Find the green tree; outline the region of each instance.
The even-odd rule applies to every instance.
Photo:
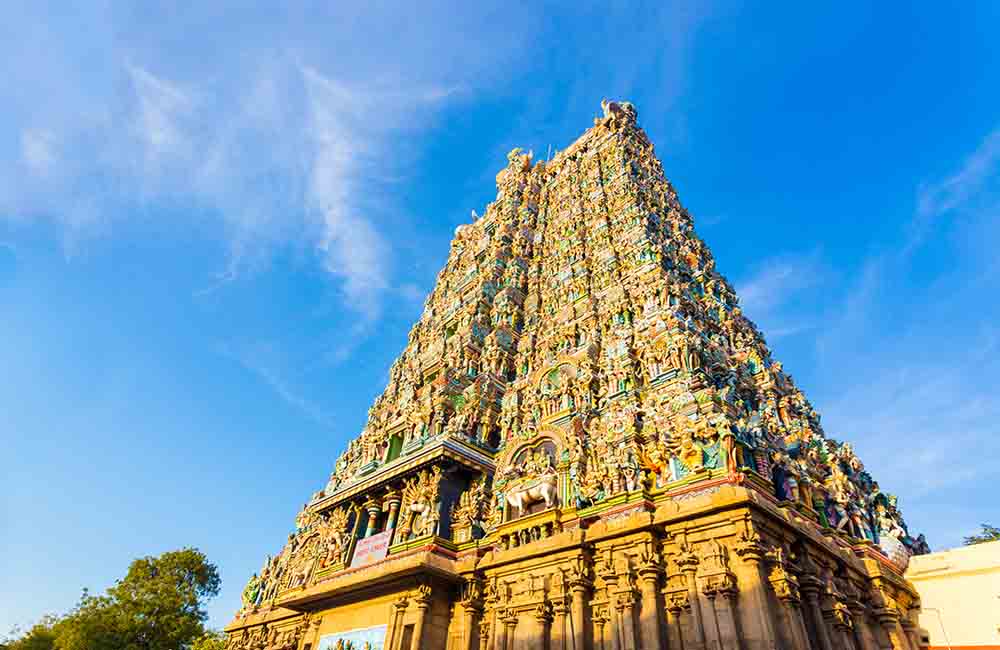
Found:
[[[226,637],[224,633],[218,631],[210,630],[196,640],[192,646],[191,650],[225,650],[226,644]]]
[[[108,650],[128,647],[126,634],[127,624],[113,599],[108,596],[93,596],[85,589],[76,607],[56,625],[56,650]]]
[[[57,618],[53,616],[47,616],[21,636],[16,628],[11,634],[20,637],[16,639],[0,642],[0,650],[52,650],[55,646],[56,633],[54,629],[58,622]]]
[[[217,595],[221,582],[216,567],[208,562],[203,554],[194,548],[165,553],[157,558],[149,557],[136,560],[131,564],[127,575],[107,591],[126,643],[119,647],[123,650],[172,650],[189,647],[194,640],[205,633],[204,623],[207,618],[204,606],[208,599]]]
[[[80,600],[72,611],[60,619],[46,618],[18,639],[0,644],[0,650],[194,650],[216,650],[219,646],[211,645],[219,633],[209,633],[203,625],[208,616],[204,608],[207,600],[219,593],[220,581],[217,568],[198,550],[189,548],[165,553],[158,557],[145,557],[133,561],[125,577],[118,581],[103,595],[95,596],[84,590]]]
[[[982,532],[978,534],[970,536],[964,538],[965,545],[972,545],[1000,540],[1000,529],[985,523],[981,525]]]

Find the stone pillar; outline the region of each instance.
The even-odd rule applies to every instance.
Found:
[[[608,605],[607,609],[609,618],[610,628],[610,650],[623,650],[622,646],[620,616],[620,608],[617,602],[617,596],[616,592],[617,582],[617,576],[609,560],[601,574],[601,576],[605,583],[605,587],[608,597]]]
[[[859,601],[853,600],[849,602],[849,606],[853,627],[853,631],[856,643],[860,650],[879,650],[866,619],[864,605]]]
[[[894,638],[898,625],[898,613],[893,609],[886,607],[882,607],[875,610],[874,614],[879,623],[881,629],[880,650],[901,650],[902,646],[898,644]]]
[[[388,494],[385,500],[384,504],[388,506],[388,514],[386,526],[386,530],[394,530],[396,525],[400,506],[401,504],[401,495],[397,492],[393,491]]]
[[[641,591],[641,612],[639,625],[640,627],[643,650],[661,650],[661,634],[658,601],[658,590],[661,571],[657,558],[651,558],[639,568]]]
[[[779,547],[767,553],[767,562],[771,565],[768,580],[779,603],[778,617],[782,636],[788,645],[795,650],[810,650],[810,643],[804,622],[798,581],[795,575],[789,572],[783,558],[783,553]]]
[[[823,617],[819,600],[819,594],[823,584],[817,577],[811,576],[805,576],[801,583],[801,589],[806,598],[805,615],[809,616],[820,645],[820,650],[835,650],[829,634]]]
[[[376,533],[377,518],[381,510],[381,505],[374,501],[369,501],[364,506],[368,513],[368,517],[366,529],[364,537],[368,537]]]
[[[318,646],[320,635],[320,630],[322,619],[320,618],[316,618],[310,621],[308,630],[306,633],[311,640],[310,642],[314,648]]]
[[[852,623],[850,618],[850,614],[848,608],[834,595],[830,595],[830,608],[824,611],[824,616],[828,623],[828,627],[833,645],[838,648],[844,648],[848,650],[854,650],[854,638],[851,632]]]
[[[537,643],[530,646],[539,650],[544,650],[548,647],[546,642],[550,637],[553,618],[552,606],[548,603],[542,603],[535,608],[534,615],[536,621],[541,635]]]
[[[507,612],[503,609],[498,609],[495,613],[495,617],[496,623],[495,627],[496,631],[496,641],[493,647],[494,650],[507,650],[507,637],[508,637],[506,620],[507,618]]]
[[[553,624],[551,630],[551,641],[550,650],[573,650],[567,647],[566,626],[566,619],[570,609],[566,601],[565,597],[561,597],[553,602]]]
[[[582,575],[577,575],[570,583],[572,598],[570,614],[570,637],[572,650],[583,650],[587,647],[586,610],[586,598],[592,583]]]
[[[705,591],[706,595],[712,604],[715,622],[715,631],[718,637],[718,647],[728,649],[739,650],[744,647],[741,640],[735,614],[735,601],[737,593],[734,580],[731,575],[716,576]]]
[[[918,650],[920,644],[918,626],[911,621],[909,617],[902,617],[900,623],[905,637],[909,645],[912,650]]]
[[[634,608],[635,598],[634,592],[631,588],[628,577],[626,576],[626,587],[618,592],[619,622],[620,626],[623,650],[638,650],[636,641]]]
[[[423,640],[423,632],[426,615],[431,603],[431,589],[429,585],[423,584],[418,587],[417,593],[414,598],[414,602],[417,608],[412,641],[411,650],[419,650],[424,647]]]
[[[709,591],[705,594],[707,601],[707,607],[703,606],[701,610],[703,618],[702,622],[705,640],[705,648],[713,650],[725,648],[720,633],[716,611],[715,600],[715,594]]]
[[[475,650],[476,629],[483,612],[483,585],[480,578],[473,576],[466,580],[462,586],[461,601],[463,616],[463,637],[465,650]]]
[[[670,650],[681,650],[684,646],[684,636],[682,632],[680,617],[688,603],[687,594],[684,592],[676,592],[667,596],[666,610],[667,612],[667,633],[668,641],[667,645]]]
[[[748,650],[774,650],[779,645],[772,618],[772,609],[768,601],[767,588],[767,570],[764,561],[766,550],[759,536],[751,531],[742,535],[734,547],[734,551],[745,563],[746,569],[741,580],[743,584],[740,594],[745,607],[739,609],[747,615],[743,633],[744,640]]]
[[[512,609],[508,609],[507,614],[504,619],[505,635],[504,633],[505,644],[503,648],[497,650],[514,650],[515,629],[517,625],[518,619],[516,610]]]
[[[677,565],[684,574],[686,583],[690,608],[691,625],[694,638],[690,640],[694,648],[700,649],[705,648],[705,641],[704,620],[697,587],[696,574],[699,560],[694,553],[682,547],[681,551],[674,560]]]
[[[472,603],[468,603],[463,606],[464,611],[465,621],[464,630],[465,650],[475,650],[476,646],[476,631],[482,616],[482,609]]]
[[[605,638],[605,627],[609,618],[601,613],[594,616],[594,624],[597,629],[597,632],[595,642],[595,648],[598,650],[608,650]]]
[[[390,622],[385,647],[388,650],[395,650],[400,636],[400,630],[405,612],[409,603],[405,595],[397,599],[393,604],[393,608],[390,617]]]
[[[479,621],[479,650],[490,650],[490,643],[493,639],[491,637],[491,633],[492,615],[482,615]]]

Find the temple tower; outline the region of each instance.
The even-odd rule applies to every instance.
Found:
[[[304,507],[286,544],[247,584],[242,608],[228,628],[229,648],[302,650],[383,649],[513,650],[522,648],[628,650],[733,648],[807,650],[916,650],[916,593],[901,576],[910,554],[927,551],[922,537],[910,538],[893,496],[881,492],[849,445],[826,437],[817,413],[771,353],[682,207],[629,103],[602,102],[603,115],[577,141],[545,163],[515,148],[497,177],[498,194],[482,216],[456,230],[448,260],[362,431],[337,460],[328,483]]]

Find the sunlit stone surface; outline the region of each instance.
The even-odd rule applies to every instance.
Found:
[[[546,162],[514,149],[497,177],[498,195],[481,216],[456,230],[448,261],[364,429],[338,460],[328,482],[301,513],[285,546],[246,584],[243,607],[227,629],[231,649],[471,649],[627,650],[727,648],[915,649],[916,594],[901,576],[910,555],[927,550],[922,538],[910,538],[893,496],[882,492],[848,445],[825,437],[818,415],[738,307],[738,301],[668,182],[630,103],[603,102],[603,116],[571,146]]]

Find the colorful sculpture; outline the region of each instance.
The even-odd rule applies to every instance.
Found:
[[[377,530],[391,533],[394,546],[436,535],[455,543],[508,549],[546,539],[571,517],[594,516],[637,495],[658,504],[702,482],[730,481],[765,491],[767,498],[847,544],[876,544],[901,567],[910,554],[927,551],[926,541],[910,536],[894,497],[882,493],[850,446],[827,437],[817,412],[769,350],[762,334],[741,310],[732,285],[716,270],[714,259],[667,179],[630,103],[605,101],[594,128],[563,152],[544,162],[516,148],[507,155],[508,165],[497,174],[498,197],[472,222],[456,229],[448,258],[403,351],[390,369],[388,383],[369,411],[368,424],[337,460],[325,488],[314,495],[284,549],[246,586],[242,616],[264,609],[280,595],[313,584],[325,571],[348,564],[353,541]],[[768,575],[778,596],[792,598],[797,588],[781,547]],[[704,561],[713,566],[713,595],[730,589],[727,552],[713,542]],[[521,530],[515,523],[529,514],[552,511],[564,517]],[[688,596],[679,589],[670,596],[677,603]]]

